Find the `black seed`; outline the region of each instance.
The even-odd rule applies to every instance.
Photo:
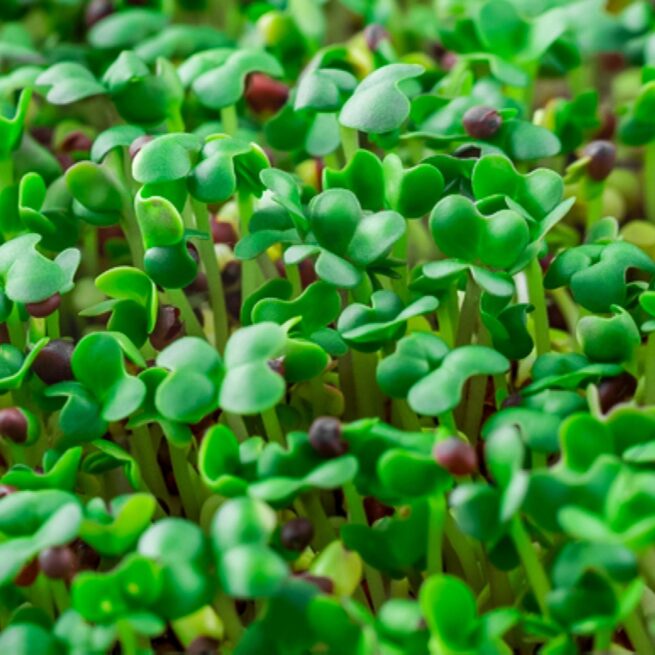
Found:
[[[309,442],[317,453],[322,457],[327,459],[338,457],[346,453],[348,449],[348,444],[341,438],[341,424],[338,419],[331,417],[321,417],[314,420],[309,429]]]
[[[158,350],[162,350],[173,341],[182,335],[183,326],[180,318],[180,312],[178,308],[170,305],[161,305],[158,310],[157,320],[154,329],[149,338],[153,347]]]
[[[466,131],[471,137],[479,139],[489,139],[497,133],[502,124],[502,119],[498,112],[494,108],[483,106],[475,106],[466,111],[462,119],[463,125]]]
[[[280,539],[283,546],[289,550],[298,551],[303,551],[311,542],[314,536],[314,530],[312,522],[305,518],[297,518],[289,521],[282,526],[280,533]]]
[[[475,472],[478,468],[477,455],[475,449],[469,444],[456,437],[452,437],[439,442],[435,446],[433,452],[435,460],[439,465],[455,476],[460,476],[469,475]]]
[[[77,558],[73,550],[68,547],[54,547],[46,549],[40,553],[38,560],[41,569],[46,576],[52,579],[58,579],[69,580],[72,578],[77,567]]]
[[[612,171],[614,167],[616,159],[616,147],[612,142],[603,140],[598,140],[590,143],[583,149],[583,155],[590,158],[587,168],[587,172],[590,177],[597,181],[602,181],[606,179]]]
[[[26,310],[32,317],[39,318],[44,318],[52,314],[59,308],[61,301],[61,297],[59,293],[56,293],[42,301],[34,303],[29,303],[25,305]]]
[[[33,364],[32,368],[38,377],[44,382],[49,385],[73,379],[73,375],[71,365],[71,358],[75,345],[71,340],[55,339],[47,344],[38,354]]]
[[[23,443],[28,439],[28,422],[24,414],[20,409],[14,407],[0,410],[0,436],[8,439],[18,444]]]
[[[603,413],[609,412],[614,406],[627,401],[633,397],[637,387],[637,380],[627,372],[623,372],[619,376],[602,379],[598,386],[598,390],[600,403]]]

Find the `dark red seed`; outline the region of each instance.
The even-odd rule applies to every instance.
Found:
[[[481,149],[477,146],[470,144],[466,144],[459,147],[453,152],[453,156],[454,156],[460,159],[476,159],[480,158],[481,154]]]
[[[55,312],[59,307],[61,303],[61,297],[59,293],[56,293],[42,301],[34,303],[29,303],[25,305],[27,311],[32,317],[39,318],[44,318]]]
[[[606,179],[612,171],[614,167],[616,159],[616,147],[612,142],[603,140],[598,140],[590,142],[583,150],[583,156],[590,158],[587,168],[587,173],[593,180],[602,181]]]
[[[22,411],[17,408],[13,407],[0,410],[0,436],[8,439],[16,443],[24,443],[28,437],[28,422]]]
[[[47,344],[38,354],[33,364],[32,368],[38,377],[44,382],[49,385],[73,379],[73,375],[71,365],[71,360],[75,345],[72,341],[61,339],[54,339]]]
[[[214,220],[211,225],[212,233],[212,237],[215,244],[224,244],[234,248],[238,239],[236,232],[232,223],[228,221],[222,221]]]
[[[273,113],[278,111],[286,104],[289,94],[289,88],[284,84],[271,78],[265,74],[259,73],[252,73],[248,78],[246,91],[244,97],[251,109],[257,113]]]
[[[458,476],[470,475],[476,471],[478,467],[477,457],[475,449],[469,444],[458,438],[453,437],[438,442],[434,448],[433,455],[437,463],[453,475]]]
[[[334,585],[333,581],[329,578],[322,576],[317,576],[307,573],[302,573],[297,576],[310,584],[314,585],[316,587],[322,592],[326,594],[332,594],[334,591]]]
[[[219,655],[219,642],[215,639],[205,636],[200,636],[193,640],[189,645],[185,651],[186,655]]]
[[[394,509],[391,507],[382,503],[378,499],[370,496],[364,498],[363,503],[368,522],[371,525],[382,518],[389,517],[394,515]]]
[[[62,152],[67,153],[78,151],[89,151],[92,146],[92,140],[87,135],[80,131],[73,131],[66,136],[60,144],[60,148]]]
[[[334,458],[344,455],[348,450],[348,444],[342,438],[341,424],[339,420],[333,417],[321,417],[314,420],[310,427],[308,435],[310,444],[320,456],[327,459]]]
[[[363,33],[367,46],[374,53],[378,48],[381,42],[389,38],[389,33],[383,26],[378,23],[373,23],[366,26]]]
[[[114,12],[114,8],[112,0],[92,0],[88,5],[85,12],[85,23],[88,28],[90,28],[104,18]]]
[[[158,309],[157,319],[154,330],[149,336],[150,342],[156,350],[162,350],[173,341],[182,336],[183,330],[183,326],[180,317],[180,310],[174,306],[168,305],[161,305]]]
[[[231,287],[239,282],[241,278],[241,262],[237,260],[232,260],[226,264],[221,273],[222,283],[227,287]]]
[[[39,573],[39,565],[38,560],[35,558],[24,566],[14,579],[14,584],[19,587],[30,586],[34,583]]]
[[[134,159],[141,149],[151,141],[155,138],[147,134],[142,136],[138,137],[130,144],[128,151],[131,158]]]
[[[71,546],[74,551],[78,565],[80,570],[96,570],[101,560],[99,553],[97,551],[80,539],[76,539]]]
[[[488,139],[494,136],[498,131],[502,124],[502,119],[497,110],[491,107],[483,106],[475,106],[466,111],[462,119],[463,125],[466,131],[471,137],[479,139]]]
[[[52,142],[53,134],[53,128],[46,126],[36,126],[30,129],[30,134],[37,142],[46,147],[50,147]]]
[[[71,580],[77,568],[77,558],[73,550],[69,547],[55,547],[46,549],[39,554],[38,561],[41,569],[46,576],[52,579]]]
[[[602,379],[598,385],[598,390],[600,403],[603,413],[607,413],[615,406],[631,399],[636,391],[637,385],[637,380],[627,372],[623,372],[619,376]]]
[[[300,517],[287,522],[281,527],[280,534],[280,541],[285,548],[295,551],[303,551],[311,542],[314,536],[314,528],[312,522],[305,518]]]

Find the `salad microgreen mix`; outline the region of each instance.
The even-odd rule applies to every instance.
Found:
[[[645,0],[4,0],[0,4],[0,655],[654,655],[655,651],[655,4]]]

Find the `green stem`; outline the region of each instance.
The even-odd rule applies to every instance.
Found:
[[[208,238],[197,242],[201,259],[206,271],[209,291],[210,304],[213,316],[215,345],[219,350],[223,350],[227,341],[228,333],[228,324],[227,311],[225,305],[225,297],[220,269],[214,247],[210,225],[209,213],[206,205],[193,199],[192,203],[198,229],[206,234]]]
[[[437,312],[438,326],[440,335],[450,348],[455,347],[456,329],[459,310],[457,289],[454,284],[441,299]]]
[[[651,222],[655,222],[655,186],[652,182],[655,178],[655,141],[654,141],[645,146],[644,157],[644,171],[645,207],[647,219]]]
[[[190,473],[190,464],[187,458],[187,449],[177,447],[169,442],[169,448],[172,467],[181,502],[187,517],[191,520],[197,521],[200,512],[199,503],[196,494],[196,488]]]
[[[353,128],[349,128],[344,126],[340,126],[341,143],[346,162],[350,162],[353,157],[359,148],[359,135],[357,130]]]
[[[46,317],[45,322],[45,330],[48,337],[52,339],[60,339],[60,315],[58,309]]]
[[[655,405],[655,332],[651,332],[648,337],[645,353],[645,388],[644,403],[647,405]]]
[[[461,564],[467,580],[478,590],[483,584],[483,580],[481,572],[477,562],[475,554],[465,535],[461,532],[455,521],[447,510],[446,510],[444,524],[444,533],[457,555]]]
[[[608,652],[611,644],[612,630],[608,628],[601,628],[597,630],[594,636],[593,645],[593,653],[604,653]]]
[[[447,508],[444,495],[440,494],[429,498],[429,517],[428,534],[427,557],[427,575],[434,575],[443,572],[443,538]]]
[[[480,291],[471,277],[468,277],[466,292],[459,317],[458,329],[456,335],[455,344],[457,347],[470,344],[475,331],[479,313],[479,307]]]
[[[6,159],[0,160],[0,191],[7,187],[12,186],[14,177],[13,161],[11,156]]]
[[[260,274],[258,261],[254,259],[242,261],[241,266],[241,288],[242,298],[245,299],[258,287]],[[237,195],[237,201],[239,217],[240,231],[240,237],[242,238],[249,234],[249,222],[254,210],[254,200],[251,194],[239,191]],[[267,253],[263,253],[261,257],[267,257]]]
[[[205,332],[196,315],[183,289],[167,289],[166,294],[171,304],[177,307],[180,311],[181,318],[185,326],[186,331],[188,335],[206,339]]]
[[[510,533],[524,568],[525,572],[538,604],[543,614],[548,615],[548,608],[546,600],[548,594],[550,590],[550,583],[528,534],[519,516],[514,516],[510,523]]]
[[[224,132],[232,137],[237,133],[238,127],[238,115],[235,105],[230,105],[220,110],[222,127]]]
[[[586,203],[587,213],[586,231],[589,232],[593,225],[603,217],[603,198],[604,182],[598,182],[588,178],[584,178],[582,182],[582,189],[584,198]]]
[[[302,292],[302,285],[299,268],[297,265],[289,264],[285,264],[286,277],[289,282],[292,286],[292,297],[297,298]]]
[[[95,277],[99,269],[98,262],[99,249],[98,236],[98,229],[92,225],[87,225],[84,230],[83,243],[83,249],[84,255],[83,260],[86,270],[90,275],[91,277]]]
[[[139,651],[137,635],[129,622],[123,619],[116,622],[116,627],[121,647],[121,651],[122,655],[139,655]]]
[[[368,526],[368,523],[363,505],[362,500],[353,483],[349,482],[343,486],[343,490],[350,521],[355,524]],[[378,610],[384,602],[385,596],[384,584],[380,572],[376,569],[367,564],[364,564],[364,575],[367,583],[373,609]]]
[[[300,500],[307,518],[311,520],[314,527],[314,538],[313,545],[317,550],[321,550],[335,540],[336,536],[333,528],[326,513],[317,490],[312,490],[303,495]]]
[[[476,376],[468,382],[468,391],[464,424],[464,431],[469,438],[473,445],[478,441],[480,425],[483,414],[488,376]]]
[[[358,412],[360,417],[365,417],[372,418],[380,415],[380,408],[378,400],[376,377],[377,355],[374,353],[363,353],[352,349],[352,358],[354,375],[353,375]]]
[[[265,428],[268,439],[285,447],[286,442],[282,428],[279,421],[275,407],[271,407],[260,414]]]
[[[639,606],[623,621],[624,627],[634,649],[636,655],[651,655],[655,650],[655,643],[649,634],[644,624]]]
[[[58,616],[62,614],[70,607],[70,598],[69,593],[64,582],[60,580],[51,580],[48,581]]]
[[[550,351],[550,343],[549,326],[541,267],[537,258],[534,258],[530,263],[526,269],[526,277],[530,302],[535,308],[533,313],[536,350],[538,357]]]
[[[140,465],[140,471],[147,486],[151,493],[165,501],[169,508],[172,506],[170,495],[166,486],[158,460],[150,431],[147,426],[143,425],[135,428],[129,441],[131,450],[133,455]]]
[[[11,343],[15,347],[20,351],[24,350],[26,343],[26,336],[25,327],[20,317],[18,307],[14,306],[7,320],[7,327]]]
[[[121,225],[129,247],[133,263],[138,267],[142,268],[144,260],[144,248],[140,229],[133,206],[133,198],[126,190],[123,200],[123,209]]]
[[[239,642],[244,630],[232,599],[224,593],[219,592],[214,601],[214,606],[225,627],[226,634],[231,643],[235,645]]]

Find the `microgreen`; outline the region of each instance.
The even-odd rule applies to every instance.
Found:
[[[10,655],[199,655],[561,655],[654,652],[655,418],[655,13],[646,1],[392,0],[7,0],[0,7],[0,653]]]

